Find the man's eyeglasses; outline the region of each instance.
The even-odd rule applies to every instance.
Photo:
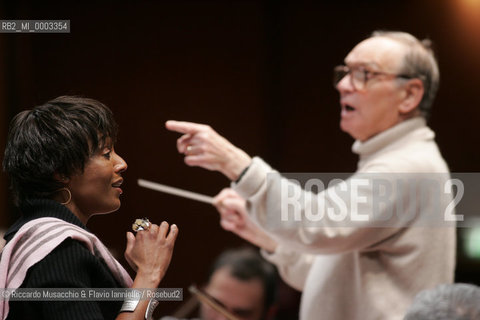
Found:
[[[350,80],[352,85],[355,89],[360,91],[365,90],[367,82],[371,79],[377,76],[382,76],[380,75],[396,78],[411,79],[417,77],[413,76],[400,74],[392,74],[384,72],[372,71],[362,66],[355,67],[351,67],[344,65],[340,65],[334,68],[334,86],[336,87],[341,80],[350,73]]]

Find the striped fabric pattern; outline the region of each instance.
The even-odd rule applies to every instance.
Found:
[[[23,225],[15,235],[2,250],[0,258],[0,288],[14,289],[19,288],[24,280],[29,268],[44,258],[61,243],[67,238],[71,238],[82,242],[91,253],[97,257],[104,260],[117,281],[124,287],[131,287],[133,281],[127,272],[122,266],[111,254],[102,242],[93,234],[77,226],[56,218],[46,217],[33,220]],[[9,312],[8,299],[0,300],[0,319],[5,320]]]

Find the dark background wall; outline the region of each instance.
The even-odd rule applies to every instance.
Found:
[[[421,38],[428,37],[434,41],[441,69],[441,85],[430,124],[437,134],[437,141],[452,170],[459,172],[480,171],[478,121],[480,114],[480,99],[477,88],[480,83],[480,3],[474,0],[424,0],[288,2],[276,1],[179,1],[113,1],[77,3],[3,2],[0,7],[1,19],[71,19],[71,34],[0,34],[0,146],[3,151],[8,121],[19,111],[60,95],[71,94],[95,98],[107,104],[114,112],[121,129],[116,150],[128,161],[122,208],[113,214],[93,218],[88,226],[121,256],[125,246],[125,234],[134,218],[146,216],[157,223],[163,220],[180,225],[180,232],[171,266],[162,287],[186,287],[193,282],[202,283],[211,260],[224,249],[245,243],[220,228],[215,210],[207,205],[139,188],[135,179],[143,178],[215,196],[228,183],[220,174],[186,166],[174,147],[177,135],[164,130],[164,123],[168,118],[207,123],[252,155],[260,155],[281,172],[354,172],[357,158],[349,151],[353,140],[338,129],[339,115],[338,95],[331,84],[333,66],[341,63],[351,48],[375,29],[404,30]],[[16,218],[16,211],[9,201],[6,178],[3,173],[0,177],[0,225],[6,227]],[[478,265],[460,255],[457,280],[479,282]],[[162,310],[168,314],[177,304],[165,304]]]

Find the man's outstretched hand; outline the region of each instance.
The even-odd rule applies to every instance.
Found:
[[[243,151],[232,144],[226,139],[220,135],[208,125],[189,122],[177,121],[170,120],[166,122],[166,129],[184,134],[177,140],[177,146],[178,152],[185,155],[185,163],[190,166],[198,166],[209,170],[221,172],[232,181],[237,180],[242,171],[249,166],[252,160],[250,156]]]

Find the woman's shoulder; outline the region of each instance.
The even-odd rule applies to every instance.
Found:
[[[39,288],[60,287],[80,287],[78,288],[98,287],[100,283],[106,287],[115,287],[116,283],[113,277],[103,261],[91,253],[82,242],[71,238],[67,238],[54,249],[44,258],[30,268],[21,287]]]

